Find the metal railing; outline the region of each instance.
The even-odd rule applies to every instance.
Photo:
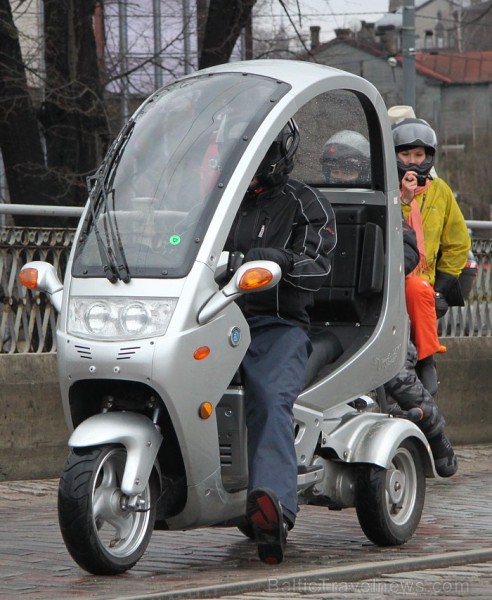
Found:
[[[472,244],[472,251],[475,259],[478,264],[478,272],[471,291],[463,307],[451,307],[444,317],[440,319],[438,328],[440,337],[483,336],[492,336],[492,280],[491,276],[492,266],[492,239],[480,239],[474,238]],[[492,229],[492,223],[489,223],[488,229]]]
[[[0,291],[3,307],[0,329],[0,353],[56,352],[56,330],[57,316],[56,312],[44,294],[30,292],[19,283],[18,274],[23,265],[34,260],[42,260],[53,264],[62,278],[63,276],[75,233],[75,229],[28,229],[12,227],[1,227],[0,232]]]
[[[62,281],[76,229],[60,228],[26,228],[5,226],[0,228],[0,292],[3,303],[3,310],[0,325],[0,353],[35,353],[56,352],[56,334],[57,314],[44,294],[34,293],[21,286],[18,280],[19,271],[28,261],[41,260],[54,264]],[[492,336],[492,239],[478,238],[473,240],[473,252],[479,266],[476,280],[464,307],[454,307],[439,321],[439,332],[442,337],[471,336]],[[0,214],[32,214],[56,216],[80,216],[83,208],[0,205]],[[492,222],[474,222],[467,222],[475,230],[492,229]]]

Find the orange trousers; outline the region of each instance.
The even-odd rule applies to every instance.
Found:
[[[435,307],[435,293],[433,287],[425,278],[418,275],[408,275],[405,280],[405,292],[407,308],[410,320],[410,327],[411,337],[417,349],[419,361],[439,351],[440,347],[440,343],[437,333],[437,319]]]

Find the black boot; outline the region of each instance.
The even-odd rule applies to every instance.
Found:
[[[456,473],[458,468],[458,461],[450,442],[443,432],[428,440],[432,452],[437,473],[442,477],[450,477]]]

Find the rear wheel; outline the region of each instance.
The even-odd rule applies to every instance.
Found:
[[[423,461],[415,441],[406,439],[402,442],[396,450],[392,459],[390,468],[386,469],[373,465],[367,465],[361,466],[357,482],[356,497],[356,510],[360,525],[365,534],[373,543],[383,546],[390,546],[403,544],[412,537],[420,521],[425,499],[425,474]]]
[[[72,451],[68,458],[59,484],[58,503],[58,512],[60,528],[65,544],[73,559],[84,569],[96,575],[112,575],[121,573],[133,567],[145,552],[153,530],[156,514],[156,504],[158,497],[158,479],[155,470],[145,488],[139,497],[136,508],[128,506],[128,497],[120,490],[127,454],[126,449],[119,446],[107,445],[93,449]]]

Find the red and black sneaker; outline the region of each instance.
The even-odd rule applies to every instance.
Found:
[[[261,561],[273,565],[281,563],[283,559],[287,536],[287,525],[284,521],[282,508],[280,503],[272,491],[264,488],[257,488],[248,493],[246,512],[254,531],[258,551],[258,555]]]

